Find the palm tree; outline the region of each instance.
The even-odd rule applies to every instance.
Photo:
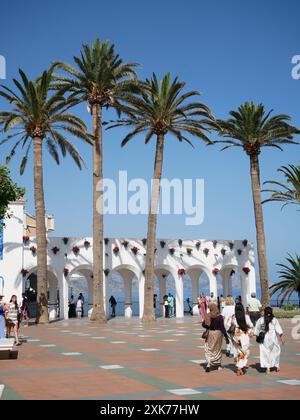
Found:
[[[296,255],[294,259],[289,253],[287,260],[290,265],[284,264],[276,264],[283,269],[279,271],[280,276],[278,277],[283,280],[273,285],[270,288],[272,297],[279,290],[279,297],[281,297],[281,305],[285,299],[290,299],[291,295],[295,292],[297,293],[299,298],[300,303],[300,256]]]
[[[104,250],[103,239],[103,166],[102,143],[102,118],[103,108],[114,107],[118,112],[122,110],[127,93],[131,92],[134,84],[132,82],[136,77],[134,70],[135,63],[124,64],[120,57],[116,54],[114,45],[110,45],[108,41],[101,43],[97,38],[90,49],[88,44],[83,44],[83,50],[80,57],[73,57],[77,68],[61,62],[54,63],[52,67],[62,69],[67,73],[66,77],[57,76],[56,88],[68,88],[73,105],[83,102],[87,102],[92,115],[93,127],[93,310],[91,316],[91,321],[106,322],[106,318],[104,309],[103,288]]]
[[[279,186],[283,190],[270,189],[266,190],[262,190],[262,192],[267,192],[271,193],[271,197],[263,201],[263,204],[269,202],[283,202],[282,210],[286,206],[290,204],[300,205],[300,165],[289,165],[287,166],[282,166],[277,171],[283,173],[286,179],[286,184],[276,181],[271,180],[263,183],[266,184]]]
[[[242,147],[250,159],[250,169],[256,228],[258,258],[262,298],[263,305],[268,305],[270,300],[268,275],[266,255],[265,237],[263,215],[261,200],[261,191],[260,170],[259,157],[262,148],[267,147],[275,148],[282,150],[282,146],[286,144],[298,144],[294,139],[294,135],[300,133],[297,128],[289,124],[291,118],[287,115],[279,115],[271,116],[272,109],[268,114],[262,104],[256,105],[252,102],[247,102],[234,111],[230,112],[231,118],[226,121],[218,120],[219,130],[219,135],[231,140],[223,140],[215,142],[227,144],[222,150],[232,147]]]
[[[141,133],[145,133],[145,144],[149,143],[152,137],[156,136],[156,149],[152,190],[148,222],[147,249],[145,273],[145,298],[143,322],[151,322],[155,320],[153,308],[153,293],[154,261],[158,205],[160,192],[160,184],[162,173],[165,137],[168,133],[172,134],[181,142],[191,143],[184,133],[200,138],[207,143],[211,143],[205,133],[212,120],[211,112],[207,106],[197,102],[185,102],[190,98],[200,95],[194,91],[182,93],[186,83],[180,82],[176,78],[171,82],[169,73],[164,76],[163,80],[159,83],[154,73],[151,79],[140,84],[140,92],[128,98],[128,107],[126,111],[127,117],[108,128],[126,125],[134,129],[122,140],[122,146],[126,145],[132,138]]]
[[[10,110],[0,112],[0,125],[4,133],[13,132],[1,141],[0,144],[14,142],[14,146],[6,160],[7,164],[15,154],[18,147],[25,148],[25,153],[20,166],[20,174],[24,173],[30,150],[33,145],[34,159],[34,186],[36,221],[37,251],[37,323],[48,323],[49,319],[48,312],[47,289],[47,255],[43,177],[43,145],[47,147],[50,154],[58,164],[60,164],[58,147],[64,157],[69,154],[80,169],[82,165],[82,159],[73,144],[64,135],[69,134],[86,141],[90,141],[85,125],[81,120],[67,111],[69,106],[63,95],[63,91],[53,93],[51,89],[52,77],[52,70],[44,71],[42,76],[31,82],[22,70],[18,70],[22,81],[13,80],[16,87],[15,91],[1,84],[0,95],[8,101],[14,107]]]

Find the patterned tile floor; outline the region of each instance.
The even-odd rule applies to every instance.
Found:
[[[199,319],[189,317],[182,320],[170,320],[160,319],[153,325],[146,327],[137,319],[128,320],[117,318],[102,326],[97,326],[86,320],[59,321],[46,326],[32,326],[21,329],[24,336],[22,346],[18,347],[18,359],[0,360],[0,400],[25,399],[107,399],[111,400],[152,399],[172,399],[185,400],[214,399],[300,399],[300,341],[292,340],[291,331],[295,326],[290,320],[281,321],[285,331],[287,342],[282,351],[281,372],[268,375],[259,372],[258,347],[253,338],[248,373],[243,377],[236,377],[232,360],[223,355],[223,370],[205,373],[203,364],[205,359]]]

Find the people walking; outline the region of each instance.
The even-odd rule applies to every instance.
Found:
[[[1,339],[5,338],[6,334],[6,330],[5,313],[5,305],[3,300],[4,296],[0,295],[0,339]]]
[[[79,296],[78,300],[79,299],[81,299],[82,303],[81,317],[83,318],[84,316],[84,301],[85,303],[84,297],[82,293],[80,293]]]
[[[207,363],[206,372],[210,372],[211,368],[221,369],[222,352],[222,348],[223,336],[228,344],[228,337],[225,328],[224,324],[224,320],[218,309],[217,305],[210,303],[208,306],[210,312],[206,315],[202,325],[206,330],[203,336],[205,339],[205,356]]]
[[[250,354],[250,338],[253,334],[253,325],[249,316],[245,312],[244,306],[240,303],[237,303],[235,307],[235,313],[232,317],[232,335],[231,337],[233,345],[233,352],[236,364],[237,370],[237,376],[242,376],[245,374]]]
[[[28,327],[29,319],[29,302],[25,292],[22,295],[22,303],[20,309],[20,324],[23,320],[27,323],[24,326]]]
[[[259,342],[260,354],[260,364],[261,368],[266,369],[267,374],[268,372],[269,374],[272,368],[278,373],[280,369],[280,360],[281,348],[279,338],[283,345],[285,341],[282,328],[278,320],[274,317],[273,311],[271,307],[266,307],[264,310],[264,315],[257,322],[255,328],[254,333],[257,338],[257,342]]]
[[[218,300],[216,296],[215,296],[213,292],[211,292],[209,297],[207,299],[208,303],[212,303],[213,304],[218,305]]]
[[[165,318],[169,318],[169,310],[168,295],[164,295],[163,300],[164,307],[165,313]]]
[[[7,336],[8,339],[10,337],[11,329],[13,328],[16,344],[18,347],[20,344],[18,334],[18,321],[19,307],[17,301],[17,296],[13,295],[8,306],[6,313]]]
[[[111,296],[109,300],[109,302],[111,306],[111,317],[116,317],[116,308],[117,302],[114,296]]]
[[[224,323],[226,331],[227,331],[229,342],[227,345],[226,350],[226,356],[232,358],[234,357],[233,350],[233,345],[230,332],[231,333],[232,332],[231,327],[232,322],[232,318],[235,313],[235,304],[234,300],[232,296],[227,296],[226,300],[225,301],[225,305],[221,313],[224,319]]]
[[[198,298],[199,306],[200,312],[201,316],[203,322],[205,318],[207,313],[207,304],[208,304],[206,296],[202,293],[200,297]]]
[[[172,294],[170,292],[167,299],[168,303],[169,309],[169,315],[168,317],[170,318],[174,317],[174,298]]]
[[[262,308],[261,302],[257,299],[256,294],[257,293],[252,293],[250,298],[248,299],[247,306],[251,321],[255,327],[256,323],[261,316],[261,312]]]
[[[69,303],[68,318],[76,318],[76,303],[74,299],[74,297],[72,294],[69,301]]]
[[[77,301],[76,306],[77,319],[78,318],[82,318],[83,316],[83,298],[81,294],[80,294]]]

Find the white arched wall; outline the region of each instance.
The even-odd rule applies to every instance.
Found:
[[[200,264],[196,264],[189,267],[186,272],[191,279],[192,283],[192,306],[194,315],[199,315],[198,301],[197,298],[199,297],[200,293],[199,280],[202,273],[206,274],[209,280],[209,285],[210,293],[213,292],[217,296],[217,283],[215,275],[209,271],[208,267]]]
[[[87,282],[88,288],[88,296],[89,304],[93,304],[93,288],[91,276],[92,274],[92,266],[88,264],[82,264],[77,267],[73,267],[69,272],[67,276],[62,273],[60,277],[62,286],[62,301],[60,306],[62,313],[61,317],[67,320],[68,316],[68,311],[69,291],[69,287],[71,287],[71,280],[73,275],[77,273],[85,277]],[[68,267],[65,268],[69,269]],[[90,314],[90,309],[89,313]]]

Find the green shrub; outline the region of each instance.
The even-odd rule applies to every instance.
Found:
[[[285,305],[284,308],[285,311],[290,311],[295,309],[295,306],[292,304],[289,303]]]

